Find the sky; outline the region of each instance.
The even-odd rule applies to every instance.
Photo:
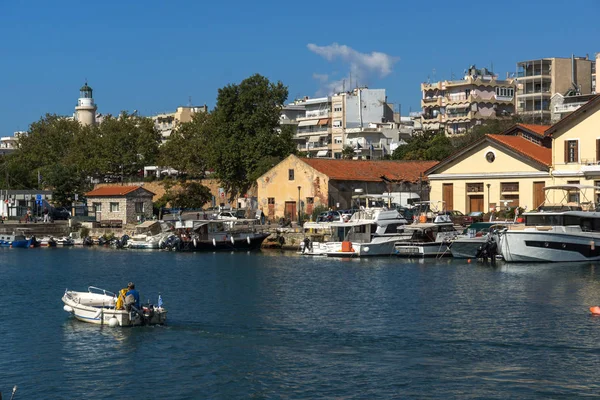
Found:
[[[0,136],[11,136],[14,131],[23,130],[46,114],[72,115],[82,85],[87,81],[92,88],[99,113],[117,114],[123,110],[148,116],[161,112],[173,112],[177,106],[190,104],[214,107],[219,89],[258,73],[289,87],[289,101],[305,96],[321,96],[340,89],[358,85],[386,89],[388,100],[404,115],[420,109],[420,83],[460,77],[470,65],[491,68],[502,77],[516,70],[516,62],[545,57],[593,56],[600,48],[599,0],[593,0],[548,0],[507,0],[494,2],[402,1],[287,2],[283,1],[124,1],[106,0],[99,2],[30,0],[26,2],[0,0]]]

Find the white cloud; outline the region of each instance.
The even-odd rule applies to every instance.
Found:
[[[352,78],[353,86],[357,83],[361,85],[369,84],[369,80],[376,76],[382,78],[390,74],[393,70],[393,66],[398,60],[398,58],[381,52],[361,53],[345,45],[339,45],[337,42],[327,46],[320,46],[311,43],[306,46],[310,51],[321,56],[328,61],[332,62],[336,60],[340,60],[349,65],[349,72],[348,77],[334,81],[329,82],[329,76],[325,74],[313,74],[313,78],[317,79],[322,84],[318,94],[328,94],[342,90],[344,86],[349,89],[350,87],[350,78]]]

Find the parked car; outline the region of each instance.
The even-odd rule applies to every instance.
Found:
[[[49,213],[52,219],[55,220],[67,220],[71,218],[71,212],[67,209],[65,207],[62,207],[58,208],[53,208]]]
[[[471,218],[467,216],[464,215],[461,211],[455,210],[449,210],[451,211],[446,211],[442,213],[448,215],[454,224],[457,225],[465,226],[470,224]]]
[[[342,218],[342,214],[336,211],[329,211],[321,213],[317,218],[317,222],[328,222],[339,221],[343,220]]]
[[[216,219],[225,220],[237,220],[238,218],[235,214],[234,212],[227,211],[223,211],[219,213],[218,214]]]
[[[468,225],[472,223],[481,222],[483,222],[484,218],[484,213],[481,211],[474,211],[465,216],[465,224]]]

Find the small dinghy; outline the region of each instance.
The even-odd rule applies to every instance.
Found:
[[[159,295],[158,301],[158,305],[146,304],[142,304],[139,309],[133,306],[128,309],[122,308],[117,310],[117,302],[118,298],[115,293],[97,287],[89,286],[87,292],[81,292],[66,290],[62,298],[64,305],[63,309],[67,312],[71,313],[77,319],[81,321],[95,324],[108,325],[111,327],[122,326],[155,325],[161,325],[166,323],[167,311],[162,305],[162,299]]]
[[[593,316],[594,315],[600,315],[600,307],[598,306],[593,306],[589,308],[589,309]]]

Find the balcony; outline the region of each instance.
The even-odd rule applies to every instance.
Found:
[[[296,137],[300,138],[307,137],[315,135],[322,136],[329,136],[330,133],[329,133],[328,129],[321,129],[317,130],[298,130],[296,136]]]
[[[582,102],[580,103],[576,103],[557,105],[555,106],[553,111],[556,113],[569,113],[574,111],[581,107],[586,102]]]
[[[439,114],[435,116],[429,115],[423,115],[422,117],[425,122],[441,122],[442,118],[442,116],[443,115]]]
[[[422,107],[429,107],[442,106],[443,97],[434,97],[432,98],[426,98],[422,99],[421,104]]]
[[[307,109],[305,116],[301,118],[298,118],[298,121],[303,120],[311,119],[324,118],[328,118],[332,115],[331,114],[330,110],[312,110],[308,111]]]
[[[589,175],[599,175],[600,173],[600,161],[599,161],[595,159],[582,159],[581,164],[581,170],[584,174]]]
[[[550,71],[549,69],[535,69],[537,70],[521,71],[517,72],[516,76],[520,81],[532,79],[546,79],[551,80]]]

